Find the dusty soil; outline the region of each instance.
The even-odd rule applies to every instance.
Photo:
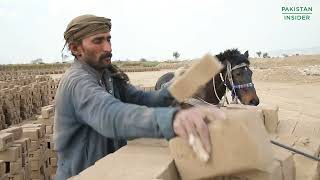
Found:
[[[251,69],[253,69],[253,79],[255,84],[256,90],[261,102],[261,105],[279,105],[279,120],[289,120],[293,121],[300,120],[307,122],[308,121],[320,121],[320,73],[312,75],[306,75],[305,70],[311,67],[316,71],[320,72],[320,56],[298,56],[300,57],[295,57],[272,59],[251,59]],[[140,72],[128,73],[132,83],[136,85],[148,86],[154,86],[158,78],[162,75],[173,70],[160,70],[162,71],[146,72]]]

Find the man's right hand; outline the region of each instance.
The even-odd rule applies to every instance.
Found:
[[[200,138],[201,143],[204,147],[207,154],[210,154],[211,150],[211,143],[209,131],[208,126],[208,122],[220,119],[225,119],[225,115],[223,111],[214,106],[196,106],[198,107],[194,107],[187,109],[180,110],[175,116],[173,123],[173,128],[176,135],[181,137],[187,140],[187,142],[191,143],[193,143],[189,141],[195,141],[191,139],[197,138]]]

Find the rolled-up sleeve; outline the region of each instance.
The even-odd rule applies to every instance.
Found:
[[[166,107],[150,108],[143,106],[132,104],[122,102],[109,94],[101,87],[89,75],[85,76],[82,76],[80,81],[73,82],[72,87],[71,94],[76,115],[78,120],[90,126],[105,137],[114,138],[131,139],[141,137],[148,137],[157,138],[164,137],[167,139],[173,138],[174,134],[172,124],[172,120],[175,113],[178,109]]]

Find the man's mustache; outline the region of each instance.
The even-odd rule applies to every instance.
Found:
[[[110,58],[111,59],[112,58],[112,54],[113,53],[109,52],[105,54],[102,54],[99,58],[100,61],[106,59],[106,58]]]

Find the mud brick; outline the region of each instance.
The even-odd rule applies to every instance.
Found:
[[[29,158],[27,153],[23,153],[21,157],[22,161],[22,167],[25,167],[28,162],[29,164]]]
[[[12,144],[11,148],[12,147],[18,147],[20,151],[19,155],[20,153],[22,156],[23,151],[22,153],[23,149],[23,148],[21,144]]]
[[[24,180],[24,170],[22,170],[17,174],[13,174],[15,175],[9,174],[8,177],[9,175],[9,180]]]
[[[1,177],[6,173],[6,166],[5,161],[1,160],[0,161],[0,176]],[[0,179],[1,180],[1,179],[0,177]]]
[[[42,117],[45,118],[49,118],[49,117],[54,115],[54,107],[50,106],[52,107],[45,106],[47,107],[42,108],[41,113]]]
[[[8,149],[2,152],[0,152],[0,160],[9,161],[17,161],[21,156],[21,149],[18,148],[20,147],[9,147]]]
[[[51,167],[51,174],[54,174],[55,176],[57,169],[57,167]]]
[[[11,133],[0,133],[0,151],[4,151],[5,150],[13,144],[14,139],[14,135]]]
[[[53,142],[53,134],[46,134],[45,137],[45,141],[48,142]]]
[[[31,141],[31,145],[29,151],[29,152],[32,151],[38,150],[40,147],[40,141]]]
[[[9,180],[9,174],[4,174],[4,175],[0,177],[0,180]]]
[[[52,150],[50,152],[50,157],[58,159],[56,158],[58,158],[57,153],[56,151]]]
[[[44,172],[46,179],[50,178],[51,172],[51,166],[49,166],[49,161],[47,161],[49,160],[45,161],[44,166]]]
[[[44,158],[45,160],[49,160],[50,156],[50,150],[48,149],[46,149],[44,153]]]
[[[55,180],[56,179],[56,175],[55,174],[57,173],[52,173],[52,172],[52,168],[51,171],[52,175],[51,173],[51,177],[50,175],[51,180]],[[55,170],[54,172],[56,172]]]
[[[43,158],[44,155],[39,148],[38,150],[31,152],[29,152],[28,157],[29,157],[29,161],[36,160],[38,160],[43,161],[44,157]]]
[[[314,156],[318,156],[320,152],[320,139],[315,137],[311,138],[307,137],[299,137],[295,142],[293,147],[297,149],[304,149],[304,153],[305,152]]]
[[[25,138],[29,138],[33,141],[38,141],[40,137],[40,133],[39,129],[31,128],[23,128],[23,137]]]
[[[46,134],[53,134],[53,126],[51,125],[46,125]]]
[[[32,169],[30,175],[31,179],[44,179],[44,177],[42,176],[44,176],[41,172],[41,170],[32,171]]]
[[[33,124],[26,124],[21,127],[24,129],[38,129],[39,131],[39,135],[40,139],[42,137],[44,137],[45,133],[45,125],[43,124],[35,123]]]
[[[39,116],[36,122],[44,125],[49,125],[53,126],[54,122],[54,116],[49,117],[48,119],[42,118],[42,116]]]
[[[30,179],[31,167],[30,163],[27,163],[24,168],[26,173],[25,176],[26,176],[26,180],[29,179]]]
[[[10,162],[6,162],[7,170],[9,170],[9,173],[13,175],[15,174],[19,174],[22,168],[22,160],[20,157],[18,160],[13,162],[11,160]]]
[[[58,166],[57,165],[57,159],[55,158],[50,158],[50,165],[54,167]]]
[[[2,132],[12,133],[14,135],[14,139],[17,140],[21,138],[22,136],[22,132],[23,132],[21,127],[11,127],[9,128],[1,131],[4,131]]]
[[[22,153],[23,153],[27,152],[31,144],[31,142],[30,138],[25,138],[17,140],[16,141],[15,139],[14,144],[21,144],[22,148]]]
[[[55,146],[54,142],[47,142],[47,149],[52,150],[54,150],[54,144]]]
[[[41,165],[41,162],[38,160],[32,160],[30,161],[31,169],[31,170],[35,171],[40,169]]]

